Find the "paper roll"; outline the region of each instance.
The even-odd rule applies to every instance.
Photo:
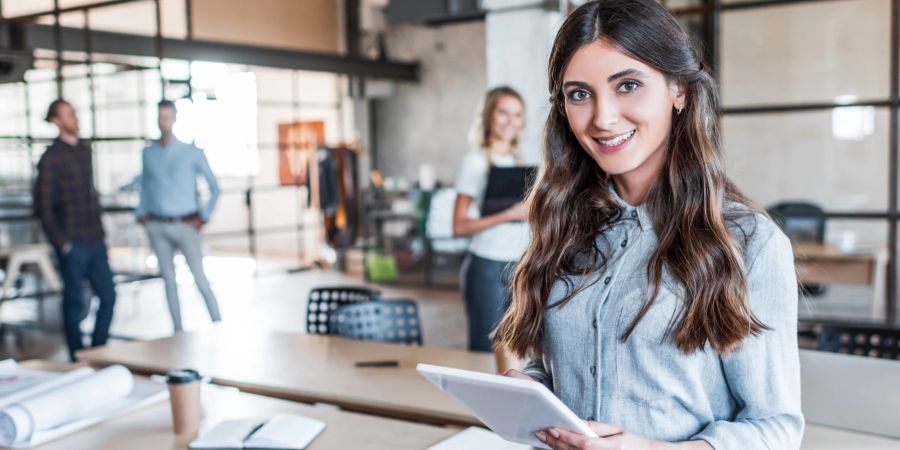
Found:
[[[25,399],[0,411],[0,445],[11,446],[15,443],[27,441],[34,433],[56,427],[78,419],[110,403],[127,397],[133,390],[134,381],[131,373],[124,366],[116,365],[98,371],[91,375],[84,376],[56,388]]]
[[[37,385],[0,398],[0,409],[14,404],[22,400],[36,395],[45,392],[55,389],[60,386],[67,384],[77,379],[91,375],[95,371],[88,367],[82,367],[63,373]]]

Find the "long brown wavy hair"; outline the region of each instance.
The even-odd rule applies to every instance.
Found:
[[[515,271],[512,286],[512,304],[494,334],[495,346],[509,350],[520,357],[542,354],[544,308],[564,305],[587,285],[567,282],[567,294],[557,303],[546,305],[554,282],[582,274],[582,280],[606,266],[607,252],[595,244],[596,238],[623,213],[610,191],[610,178],[581,146],[568,126],[562,88],[563,74],[575,51],[602,38],[623,52],[663,73],[669,82],[685,86],[686,106],[679,115],[673,111],[672,126],[662,170],[648,194],[646,204],[659,240],[646,268],[651,292],[621,339],[626,340],[654,303],[665,273],[678,285],[683,305],[667,332],[674,332],[675,345],[686,354],[704,348],[707,343],[716,351],[726,355],[736,349],[743,339],[767,329],[751,312],[747,300],[747,277],[742,255],[750,233],[739,227],[741,237],[731,233],[740,218],[756,214],[756,208],[726,177],[721,156],[717,113],[718,101],[715,83],[679,23],[656,0],[606,0],[589,2],[576,9],[564,23],[556,36],[549,63],[549,85],[552,105],[544,133],[544,167],[528,198],[532,241]],[[744,206],[725,210],[728,203]]]

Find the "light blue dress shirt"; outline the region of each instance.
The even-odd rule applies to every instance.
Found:
[[[685,355],[674,344],[673,333],[665,334],[670,321],[682,305],[680,289],[670,275],[665,274],[658,298],[625,342],[620,338],[636,316],[648,292],[647,261],[658,244],[651,218],[643,206],[634,207],[617,198],[623,213],[620,219],[598,237],[597,244],[609,258],[606,266],[588,278],[591,284],[563,306],[545,310],[542,358],[532,359],[523,371],[547,386],[582,419],[613,424],[647,438],[669,441],[704,440],[717,450],[786,450],[799,448],[804,426],[800,400],[800,378],[796,329],[798,294],[791,244],[770,218],[751,213],[730,226],[742,247],[745,267],[748,272],[748,303],[755,316],[771,329],[745,339],[736,351],[724,357],[708,345],[702,350]],[[553,304],[567,293],[566,282],[558,281],[551,291],[548,304]],[[569,280],[576,285],[582,280],[574,276]]]
[[[164,146],[157,141],[145,148],[142,153],[142,168],[140,199],[136,214],[139,217],[149,214],[167,217],[179,217],[199,212],[204,221],[209,221],[218,199],[219,189],[204,152],[193,145],[174,139]],[[197,179],[198,174],[205,179],[210,191],[210,196],[205,206],[201,207]]]

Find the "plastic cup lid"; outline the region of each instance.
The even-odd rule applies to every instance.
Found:
[[[166,377],[166,382],[170,384],[181,384],[188,383],[200,380],[201,378],[199,374],[196,370],[190,369],[177,369],[169,372]]]

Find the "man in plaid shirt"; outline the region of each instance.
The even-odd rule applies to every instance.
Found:
[[[44,230],[58,257],[64,285],[62,307],[64,331],[71,360],[76,361],[75,353],[84,347],[80,325],[87,305],[84,294],[84,280],[89,281],[93,291],[101,299],[90,346],[104,346],[108,338],[116,295],[112,272],[109,265],[101,218],[102,210],[93,182],[92,150],[78,139],[79,124],[74,108],[65,100],[56,100],[49,106],[46,120],[58,128],[59,136],[47,149],[38,163],[38,173],[34,193],[34,208]]]

